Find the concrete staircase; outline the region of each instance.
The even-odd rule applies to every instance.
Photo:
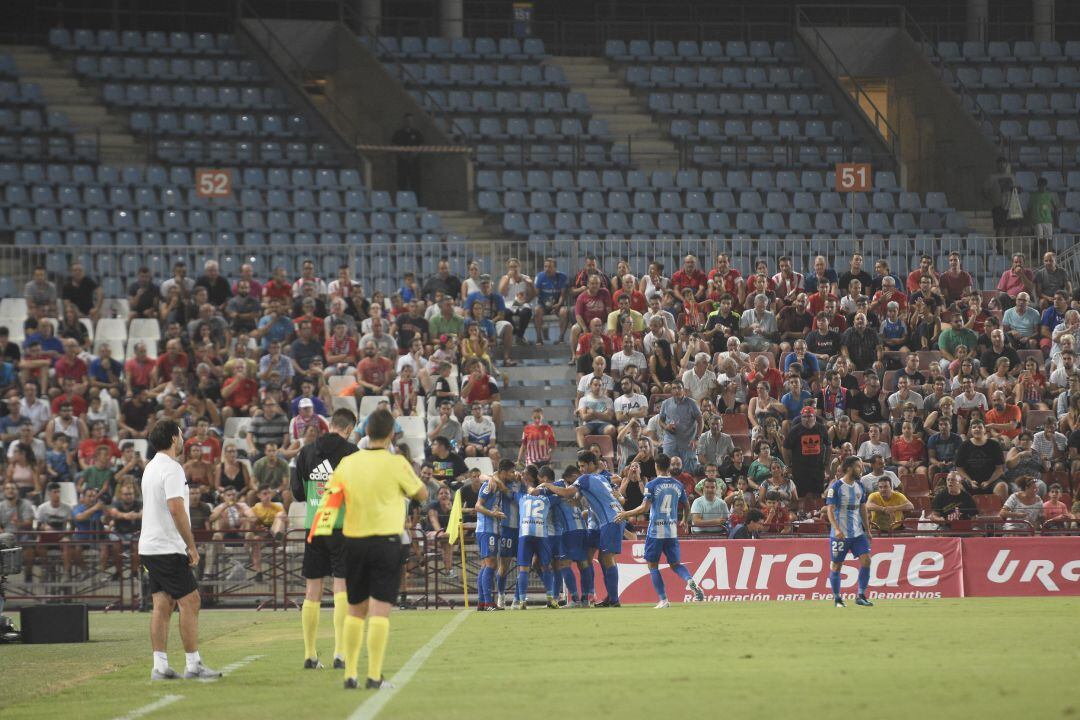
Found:
[[[545,63],[559,65],[563,70],[573,90],[584,94],[588,100],[593,116],[607,121],[613,140],[618,143],[630,142],[631,161],[643,171],[664,170],[673,172],[678,169],[679,151],[667,135],[648,113],[642,101],[635,97],[603,58],[593,57],[562,57],[549,58]]]
[[[992,237],[994,234],[992,215],[989,210],[963,210],[962,213],[966,218],[971,231],[978,233],[986,237]]]
[[[503,412],[503,426],[499,429],[500,451],[503,458],[516,458],[520,447],[520,439],[523,427],[531,421],[532,410],[537,407],[543,408],[545,421],[553,427],[558,445],[551,458],[557,470],[576,461],[577,446],[575,441],[573,407],[576,390],[576,372],[566,364],[570,349],[566,343],[549,344],[539,347],[532,345],[536,338],[531,330],[526,334],[529,344],[515,347],[512,354],[520,365],[501,369],[507,378],[501,389]],[[557,320],[550,323],[545,322],[547,337],[553,337],[557,329]]]
[[[19,71],[20,81],[37,83],[41,88],[44,99],[49,109],[66,112],[77,139],[89,138],[98,142],[100,162],[112,164],[146,164],[146,148],[129,133],[124,119],[110,114],[101,102],[95,88],[82,85],[71,73],[69,63],[52,55],[45,47],[10,45],[0,47],[0,52],[11,53]]]
[[[484,215],[480,212],[439,210],[439,214],[444,228],[448,233],[460,235],[470,241],[487,242],[503,242],[507,240],[501,228],[487,221]]]

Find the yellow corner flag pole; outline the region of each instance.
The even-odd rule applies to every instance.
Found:
[[[452,546],[460,539],[460,550],[461,556],[463,591],[465,608],[469,609],[469,602],[463,526],[463,517],[461,494],[460,488],[455,494],[453,503],[448,522],[448,540]]]

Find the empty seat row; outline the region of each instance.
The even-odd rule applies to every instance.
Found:
[[[477,187],[482,190],[505,190],[529,188],[535,190],[669,190],[673,189],[694,190],[742,190],[747,189],[819,192],[832,190],[835,184],[834,172],[755,171],[751,173],[742,170],[714,171],[681,170],[675,173],[660,170],[649,173],[639,170],[608,170],[601,172],[593,170],[580,170],[576,172],[561,170],[550,172],[530,169],[526,174],[515,169],[501,172],[481,171],[477,174]],[[890,171],[876,171],[873,186],[876,191],[901,192],[894,173]],[[917,193],[909,193],[917,198]]]
[[[818,84],[809,68],[799,66],[792,68],[786,66],[758,67],[745,67],[731,66],[722,68],[707,66],[629,66],[624,73],[625,80],[631,85],[641,87],[680,88],[694,89],[709,88],[745,90],[769,90],[774,89],[791,90],[813,88]]]
[[[413,90],[413,96],[421,103],[443,112],[490,114],[527,112],[558,114],[569,113],[589,113],[587,99],[579,93],[565,93],[557,91],[540,92],[532,91],[499,91],[494,93],[487,91],[451,91],[444,93],[440,91],[425,93]]]
[[[579,165],[583,163],[607,166],[614,164],[619,165],[629,165],[629,154],[625,144],[614,144],[609,150],[607,146],[591,143],[582,144],[503,144],[499,146],[488,144],[481,144],[476,147],[475,160],[482,167],[567,167]]]
[[[1069,171],[1066,175],[1059,171],[1053,170],[1037,173],[1027,170],[1015,171],[1014,176],[1018,184],[1023,190],[1032,191],[1036,189],[1038,178],[1046,178],[1047,186],[1050,191],[1080,190],[1080,171]]]
[[[97,80],[124,79],[149,81],[156,80],[172,80],[190,82],[228,82],[261,80],[265,79],[257,63],[250,60],[218,59],[156,58],[80,55],[75,58],[74,71],[78,75]]]
[[[451,237],[435,233],[313,233],[305,231],[258,232],[202,231],[189,232],[180,230],[160,231],[100,230],[93,231],[22,230],[14,232],[15,244],[21,247],[41,246],[50,247],[106,247],[110,246],[152,249],[163,246],[181,248],[193,246],[228,248],[242,246],[249,249],[274,248],[292,245],[352,245],[365,243],[395,245],[422,244],[413,249],[420,249],[425,253],[441,253],[441,243]],[[164,263],[156,264],[152,260],[134,253],[126,253],[117,258],[114,253],[82,257],[72,257],[100,270],[107,266],[133,276],[142,263],[149,265],[152,271],[162,268],[170,275],[172,259]],[[252,262],[256,267],[256,275],[266,275],[258,270],[262,257],[255,255],[244,255],[236,262]],[[222,272],[231,275],[237,268],[229,268],[223,257]],[[269,267],[282,263],[276,258],[272,258]],[[340,262],[331,266],[334,273]]]
[[[206,161],[225,164],[258,165],[281,164],[294,166],[314,164],[329,165],[340,164],[344,159],[328,144],[316,142],[289,142],[284,144],[273,141],[219,140],[206,141],[200,140],[159,140],[154,145],[154,153],[159,160],[171,163],[187,163],[196,164]]]
[[[195,188],[195,179],[192,170],[186,167],[145,166],[81,165],[22,163],[0,163],[0,183],[72,183],[78,186],[101,185],[148,186],[154,188]],[[359,172],[355,169],[305,168],[292,169],[272,168],[248,168],[232,175],[233,190],[274,188],[293,189],[305,188],[357,190],[363,187]]]
[[[387,70],[407,85],[444,86],[467,86],[471,85],[490,86],[564,86],[568,84],[562,67],[555,65],[540,65],[536,64],[522,65],[503,64],[499,65],[481,64],[470,65],[464,64],[421,64],[405,63],[400,66],[396,65],[387,65]]]
[[[45,159],[52,160],[88,160],[97,158],[98,150],[96,139],[89,137],[72,139],[66,136],[43,137],[38,135],[15,137],[17,136],[0,135],[0,160],[28,160],[37,161]]]
[[[64,111],[50,110],[44,113],[40,110],[31,108],[15,110],[0,107],[0,130],[7,133],[65,131],[69,128],[68,116]]]
[[[48,42],[51,47],[64,51],[121,52],[162,54],[179,53],[203,54],[214,53],[232,53],[236,51],[233,35],[222,33],[216,35],[202,32],[191,34],[184,32],[154,32],[99,30],[76,29],[72,31],[62,28],[54,28],[49,31]]]
[[[0,105],[42,105],[44,101],[40,86],[36,83],[8,81],[0,81]]]
[[[277,137],[302,137],[310,134],[303,116],[290,114],[287,118],[277,114],[258,115],[247,113],[240,114],[187,112],[182,114],[170,111],[156,112],[137,111],[131,114],[130,126],[133,131],[140,134],[171,135],[205,135],[240,136],[267,135]]]
[[[1080,141],[1080,128],[1076,119],[1061,119],[1053,122],[1039,119],[1040,120],[1029,120],[1026,124],[1015,120],[1003,120],[998,125],[999,132],[1008,139],[1021,141],[1030,140],[1044,142],[1050,142],[1062,140],[1071,142]]]
[[[616,190],[557,191],[553,193],[545,190],[509,190],[501,193],[481,190],[478,197],[478,206],[487,211],[500,212],[507,209],[522,211],[556,210],[573,211],[629,210],[652,212],[666,211],[675,212],[739,209],[752,212],[779,211],[847,211],[850,206],[848,199],[835,192],[814,193],[806,191],[769,191],[763,195],[757,191],[735,192],[728,190],[710,192],[697,190],[686,191]],[[946,215],[952,212],[944,193],[928,193],[924,204],[917,193],[904,192],[899,205],[893,193],[874,193],[868,201],[867,194],[858,194],[854,209],[859,212],[873,210],[886,213],[931,211]]]
[[[527,118],[521,117],[508,118],[482,117],[475,122],[470,118],[454,117],[447,120],[449,129],[455,134],[467,137],[489,138],[496,140],[550,138],[556,139],[555,125],[553,121],[542,123],[540,118],[531,121]],[[595,125],[595,129],[601,129],[603,125]]]
[[[686,40],[675,42],[668,40],[657,40],[651,43],[646,40],[632,40],[628,42],[614,38],[605,42],[605,57],[617,62],[654,61],[673,62],[720,62],[726,60],[738,62],[771,63],[798,60],[793,43],[786,41],[769,42],[765,41],[753,41],[749,43],[742,41],[706,41],[700,44],[696,41]]]
[[[163,211],[95,208],[84,211],[75,207],[65,209],[13,207],[7,211],[6,225],[0,220],[0,226],[13,230],[36,229],[85,230],[111,229],[120,230],[226,230],[235,231],[284,230],[370,232],[413,231],[436,232],[442,230],[441,217],[432,211],[400,211],[395,213],[379,212],[374,213],[300,210],[295,212],[280,210],[261,211],[257,210],[167,210]]]
[[[1067,165],[1073,166],[1080,165],[1080,146],[1075,138],[1070,140],[1063,140],[1061,144],[1054,141],[1040,146],[1020,145],[1014,154],[1018,162],[1028,167],[1040,170],[1058,168]]]
[[[741,165],[778,168],[791,167],[799,168],[832,166],[840,162],[870,162],[871,152],[859,146],[828,145],[823,147],[808,145],[706,145],[694,144],[691,150],[691,160],[698,166],[719,166],[736,167]]]
[[[786,116],[792,115],[809,116],[836,113],[830,96],[823,94],[810,95],[802,93],[789,94],[773,93],[764,95],[756,93],[741,94],[737,93],[699,93],[692,95],[688,93],[649,93],[648,104],[650,111],[660,114],[712,115],[719,114],[729,115]]]
[[[377,55],[384,56],[392,55],[418,59],[432,58],[446,60],[509,60],[522,61],[539,59],[546,56],[543,40],[539,38],[501,38],[497,40],[489,37],[448,39],[441,37],[422,38],[411,36],[400,37],[381,36],[374,40],[362,36],[361,42],[373,50]]]
[[[945,41],[937,43],[937,53],[946,60],[961,60],[973,62],[1061,62],[1067,60],[1080,60],[1080,41],[1069,41],[1063,44],[1053,41],[1044,41],[1037,43],[1030,41],[1017,41],[1011,44],[1003,41],[992,41],[987,44],[980,41],[966,41],[961,45],[955,42]]]
[[[102,99],[108,105],[120,107],[151,107],[218,108],[241,110],[248,109],[255,110],[286,109],[288,106],[280,90],[273,87],[243,86],[200,86],[153,84],[148,86],[143,84],[105,83],[102,88]]]
[[[13,58],[9,53],[0,53],[0,77],[5,78],[14,78],[18,76],[18,70]]]
[[[1080,69],[1073,66],[1061,66],[1057,68],[1045,67],[1030,68],[1019,66],[1004,67],[996,66],[976,67],[966,66],[956,68],[955,73],[958,80],[969,89],[1007,89],[1012,90],[1035,89],[1051,90],[1058,88],[1074,89],[1080,86]]]
[[[1049,114],[1074,115],[1080,110],[1080,95],[1073,93],[1053,93],[1049,95],[1037,93],[1022,95],[1012,93],[998,94],[981,93],[976,95],[975,100],[983,110],[993,115],[999,114],[1020,116]]]
[[[558,140],[566,138],[584,139],[589,138],[607,138],[610,133],[608,121],[602,118],[592,118],[585,123],[578,117],[557,119],[540,117],[534,119],[532,129],[536,137],[551,140]],[[470,135],[475,133],[475,127],[468,118],[460,118],[452,120],[458,129],[453,132],[463,135]],[[452,129],[449,124],[446,124],[447,129]]]
[[[748,129],[746,121],[736,119],[724,121],[722,127],[718,120],[699,120],[695,123],[685,119],[676,119],[671,122],[669,132],[673,137],[693,140],[699,138],[707,139],[718,138],[745,141],[801,142],[807,140],[816,140],[824,142],[832,142],[836,140],[853,140],[855,135],[849,123],[844,120],[835,120],[828,127],[824,121],[813,120],[802,123],[796,120],[782,120],[775,124],[768,120],[755,120],[751,122]]]

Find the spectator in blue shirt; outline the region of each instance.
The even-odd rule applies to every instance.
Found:
[[[535,277],[534,283],[537,293],[537,302],[534,312],[534,321],[537,333],[537,344],[543,344],[542,320],[545,314],[558,314],[560,329],[557,343],[561,343],[570,321],[570,314],[566,297],[569,285],[568,277],[563,273],[556,270],[555,260],[551,258],[544,258],[544,270]]]

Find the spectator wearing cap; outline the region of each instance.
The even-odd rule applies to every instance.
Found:
[[[704,400],[715,395],[717,388],[717,381],[716,374],[708,367],[711,359],[709,354],[705,352],[700,352],[695,355],[693,366],[683,373],[681,379],[688,396],[699,404]]]
[[[493,290],[491,275],[485,273],[480,275],[478,281],[478,290],[469,293],[464,302],[464,308],[467,313],[471,312],[473,305],[482,302],[485,310],[485,316],[495,324],[496,335],[501,341],[504,365],[513,366],[518,364],[510,358],[510,352],[513,342],[513,326],[506,318],[506,306],[502,296]]]
[[[312,427],[316,428],[316,435],[320,436],[329,430],[326,420],[316,412],[313,400],[309,398],[301,398],[298,403],[298,412],[289,423],[288,434],[291,445],[298,442],[302,443],[306,432]]]

